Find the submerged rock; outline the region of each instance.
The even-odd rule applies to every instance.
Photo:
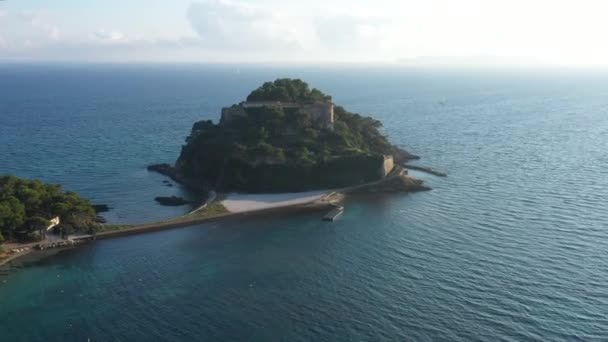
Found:
[[[149,165],[146,170],[157,172],[164,175],[169,177],[173,177],[175,174],[175,169],[170,165],[166,163],[161,163],[163,164],[157,164]]]
[[[154,164],[147,166],[147,170],[159,173],[168,177],[172,180],[177,183],[185,186],[193,190],[198,191],[205,192],[209,190],[209,189],[201,184],[192,182],[187,179],[174,167],[166,163],[160,164]],[[168,183],[168,180],[162,182],[167,186],[172,188],[173,184]]]
[[[166,206],[180,206],[192,203],[192,202],[176,196],[164,197],[160,196],[162,197],[156,197],[155,200],[156,201],[160,204]]]
[[[94,204],[90,206],[92,206],[96,213],[97,214],[110,211],[113,208],[105,204]]]

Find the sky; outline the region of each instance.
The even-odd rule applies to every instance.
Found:
[[[550,0],[304,0],[22,0],[0,0],[0,61],[167,62],[255,62],[310,63],[398,63],[419,65],[432,64],[526,64],[592,66],[606,66],[608,62],[608,47],[605,36],[608,31],[608,1],[584,0],[570,1]]]

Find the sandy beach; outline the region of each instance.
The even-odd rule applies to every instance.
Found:
[[[314,191],[294,193],[262,194],[248,194],[232,193],[227,195],[225,199],[221,202],[227,210],[233,213],[239,213],[276,208],[309,203],[319,200],[333,192],[330,190],[321,190],[319,191]]]
[[[198,215],[194,212],[183,216],[162,221],[127,226],[123,229],[112,231],[101,232],[95,235],[95,239],[103,239],[181,227],[197,224],[218,221],[231,218],[237,218],[252,215],[268,214],[280,212],[293,212],[328,209],[331,205],[330,201],[321,201],[334,192],[330,190],[315,191],[294,193],[264,194],[243,194],[233,193],[226,195],[225,199],[220,202],[228,212],[208,217]],[[31,243],[27,244],[8,244],[4,246],[8,250],[15,248],[23,249],[23,251],[4,256],[0,261],[0,266],[4,266],[14,260],[30,253],[38,243]],[[89,241],[91,236],[86,235],[83,240],[78,242]],[[79,240],[75,235],[72,239]]]

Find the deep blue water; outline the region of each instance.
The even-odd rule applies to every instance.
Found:
[[[150,341],[154,340],[329,341],[541,341],[608,341],[608,74],[566,72],[411,70],[332,68],[136,65],[111,66],[93,65],[68,66],[0,65],[0,172],[52,181],[115,209],[106,216],[113,222],[138,222],[168,217],[188,209],[156,206],[154,196],[183,192],[179,187],[164,187],[161,176],[145,171],[146,164],[173,161],[194,120],[218,119],[220,107],[242,100],[254,86],[277,77],[300,77],[334,96],[334,101],[353,111],[370,114],[384,122],[386,134],[398,144],[423,157],[421,163],[449,172],[447,179],[421,175],[434,190],[426,193],[349,199],[342,219],[328,225],[316,214],[225,222],[103,241],[34,262],[28,262],[0,275],[0,341]]]

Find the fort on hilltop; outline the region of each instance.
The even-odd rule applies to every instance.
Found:
[[[382,123],[373,118],[349,112],[341,106],[335,105],[330,96],[297,79],[279,79],[266,83],[251,92],[244,101],[222,109],[219,124],[209,120],[195,122],[174,166],[167,165],[153,166],[158,170],[194,187],[225,192],[291,192],[348,187],[378,181],[392,174],[396,165],[413,156],[390,143],[380,130]]]

